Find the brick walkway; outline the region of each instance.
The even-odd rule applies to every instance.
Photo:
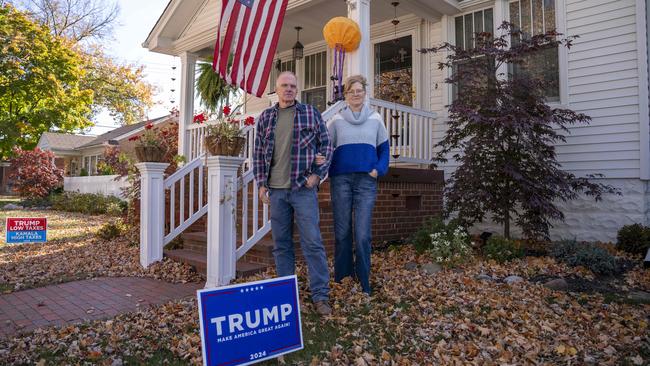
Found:
[[[196,290],[203,287],[203,283],[172,284],[152,279],[131,277],[107,278],[78,281],[21,291],[0,296],[0,337],[7,337],[18,333],[31,331],[39,327],[56,326],[90,320],[113,317],[121,313],[132,312],[150,305],[163,303],[172,300],[195,294]]]

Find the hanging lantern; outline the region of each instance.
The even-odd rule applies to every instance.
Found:
[[[333,84],[332,93],[333,91],[332,100],[335,101],[343,99],[342,78],[343,70],[343,66],[345,58],[345,53],[353,51],[358,48],[361,38],[361,32],[357,23],[350,19],[345,17],[335,17],[326,24],[323,29],[323,35],[329,47],[334,50],[333,74],[331,78]]]

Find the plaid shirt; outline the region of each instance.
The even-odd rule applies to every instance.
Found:
[[[330,164],[333,150],[330,140],[328,130],[318,110],[310,105],[300,103],[296,101],[296,109],[294,117],[291,156],[291,186],[293,191],[305,185],[308,177],[312,174],[316,174],[323,180],[327,174]],[[268,187],[267,183],[272,159],[275,141],[275,130],[279,108],[279,104],[263,111],[256,121],[256,127],[253,160],[253,167],[256,181],[259,187]],[[324,165],[316,165],[314,160],[318,152],[327,158]]]

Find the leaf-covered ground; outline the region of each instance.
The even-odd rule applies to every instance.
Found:
[[[413,266],[431,261],[425,256],[418,256],[409,246],[373,254],[373,297],[366,297],[352,281],[332,285],[333,316],[323,319],[315,316],[308,294],[305,269],[299,266],[303,328],[306,349],[267,364],[342,365],[465,365],[547,365],[642,365],[650,363],[650,341],[648,328],[650,305],[619,301],[597,294],[553,291],[534,281],[524,281],[509,285],[500,280],[512,274],[526,278],[566,276],[595,279],[589,271],[569,268],[549,258],[528,258],[502,265],[476,259],[462,267],[429,274]],[[196,301],[192,297],[110,319],[59,328],[40,329],[33,333],[0,340],[0,364],[95,364],[115,366],[125,364],[201,364],[201,358]],[[78,278],[111,275],[151,276],[171,281],[190,281],[198,278],[186,267],[165,261],[146,271],[139,268],[137,248],[120,241],[102,242],[91,235],[107,218],[48,212],[48,217],[56,217],[51,227],[69,231],[48,244],[0,247],[0,280],[11,285],[10,290]],[[636,267],[619,281],[620,290],[650,289],[650,271]],[[273,270],[249,280],[274,276]],[[494,280],[479,280],[478,275],[490,275]]]
[[[200,279],[188,266],[166,260],[143,270],[139,263],[139,250],[137,246],[131,245],[124,240],[105,241],[94,236],[101,225],[116,218],[105,216],[94,216],[49,210],[43,211],[21,210],[22,211],[0,211],[0,231],[3,235],[0,241],[0,293],[80,279],[84,279],[102,276],[129,276],[148,277],[174,282],[198,281]],[[42,243],[11,245],[5,245],[5,217],[48,217],[48,243]]]

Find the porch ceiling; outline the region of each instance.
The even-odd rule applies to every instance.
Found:
[[[216,25],[212,20],[208,22],[202,21],[202,17],[209,16],[213,20],[214,14],[201,11],[207,6],[218,7],[218,0],[182,0],[183,7],[180,0],[170,0],[169,4],[148,36],[143,45],[151,51],[170,54],[179,54],[183,51],[195,52],[202,56],[211,54],[210,50],[213,46]],[[295,44],[296,38],[295,26],[303,27],[299,38],[303,44],[315,43],[322,40],[322,29],[328,20],[334,17],[347,15],[347,2],[343,0],[297,0],[289,4],[281,33],[278,47],[279,51],[290,49]],[[413,14],[430,21],[437,21],[445,14],[455,14],[459,12],[458,0],[401,0],[397,10],[397,16]],[[394,10],[390,0],[370,0],[371,24],[379,23],[393,18]],[[194,22],[209,24],[209,28],[192,36],[193,40],[179,39],[184,30],[189,29]]]

